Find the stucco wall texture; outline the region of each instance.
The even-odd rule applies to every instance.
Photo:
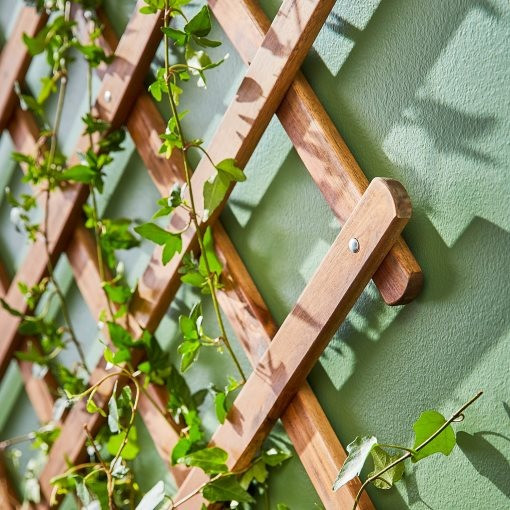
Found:
[[[338,1],[302,69],[367,176],[388,176],[401,180],[412,198],[415,213],[403,234],[425,273],[424,292],[411,304],[394,308],[386,307],[374,286],[370,284],[308,378],[344,446],[358,435],[374,434],[380,441],[413,444],[412,424],[424,409],[437,409],[447,416],[482,388],[484,396],[466,412],[465,421],[456,425],[458,445],[449,457],[435,455],[418,464],[407,466],[405,478],[389,491],[368,490],[377,509],[502,510],[510,509],[510,279],[510,187],[507,182],[510,157],[510,3],[506,0],[360,0]],[[277,321],[281,323],[339,231],[339,225],[302,164],[277,120],[273,120],[246,169],[248,180],[235,189],[222,220]],[[223,69],[210,74],[207,92],[191,89],[183,107],[192,109],[184,124],[189,133],[209,139],[246,70],[219,28],[216,33],[226,41],[219,53],[231,53]],[[127,151],[113,170],[104,204],[108,214],[148,218],[153,212],[157,194],[130,142]],[[296,457],[271,477],[271,509],[282,501],[295,510],[318,508],[319,499]],[[2,438],[19,433],[32,420],[26,398],[14,402],[2,415]],[[149,489],[165,472],[142,428],[144,453],[137,462],[138,471],[144,473],[143,485]],[[194,296],[184,289],[158,330],[159,340],[173,352],[177,342],[174,319]],[[20,241],[9,226],[6,204],[0,204],[1,245],[12,271],[19,263],[14,254]],[[86,312],[72,280],[68,278],[69,298],[83,338],[94,337],[94,321]],[[221,378],[229,364],[204,357],[192,372],[196,385]],[[107,12],[120,32],[133,9],[134,1],[107,1]],[[136,254],[124,257],[133,283],[148,261],[150,245]],[[4,134],[0,144],[0,158],[6,171],[1,180],[16,185],[16,170],[8,164],[9,139]],[[84,69],[76,68],[72,102],[84,109],[84,92],[79,86]],[[37,61],[31,67],[28,84],[35,92],[44,64]],[[4,38],[8,35],[12,14],[1,1],[0,14]],[[79,117],[68,114],[68,132],[78,136]],[[265,1],[262,5],[270,17],[277,11],[278,2]],[[205,422],[210,431],[216,426],[211,414]],[[70,272],[63,260],[61,271],[63,280]],[[1,394],[12,394],[3,382]],[[9,384],[18,379],[14,369]]]

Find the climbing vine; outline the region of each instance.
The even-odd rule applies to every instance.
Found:
[[[183,9],[190,0],[146,0],[141,14],[161,12],[163,19],[164,63],[148,90],[157,101],[167,100],[172,114],[163,133],[160,153],[169,159],[175,149],[182,155],[184,186],[176,185],[160,202],[153,219],[168,217],[171,225],[166,230],[153,221],[138,225],[129,218],[106,218],[99,215],[98,196],[102,194],[107,173],[116,153],[123,150],[125,130],[113,128],[94,114],[92,84],[93,69],[112,61],[98,43],[103,29],[95,13],[100,0],[38,0],[35,5],[50,14],[49,22],[34,37],[22,36],[31,56],[44,54],[49,68],[48,76],[43,77],[37,98],[16,85],[21,107],[32,112],[42,126],[33,153],[13,153],[13,159],[23,167],[25,180],[35,192],[18,196],[6,189],[13,223],[32,242],[43,241],[47,258],[47,277],[33,287],[19,281],[19,288],[25,298],[27,311],[13,309],[4,299],[0,303],[10,313],[20,318],[19,334],[29,337],[26,349],[15,354],[21,360],[31,362],[38,378],[50,374],[57,381],[53,422],[28,435],[1,443],[3,450],[23,441],[32,441],[33,447],[48,452],[59,435],[58,423],[67,409],[85,398],[87,412],[101,415],[107,423],[95,435],[84,423],[89,461],[70,467],[51,481],[53,487],[52,504],[67,493],[88,509],[134,508],[148,510],[158,507],[176,508],[199,492],[210,502],[229,502],[231,507],[250,508],[257,494],[266,494],[269,471],[289,458],[289,452],[273,445],[259,453],[248,467],[235,473],[228,471],[226,451],[208,446],[200,411],[207,395],[212,395],[218,422],[223,423],[235,395],[247,378],[232,347],[219,308],[217,291],[222,288],[222,266],[215,252],[212,230],[204,225],[224,199],[232,182],[246,179],[233,158],[213,163],[201,139],[186,137],[181,122],[186,113],[177,111],[184,83],[196,78],[198,87],[206,87],[206,73],[224,62],[212,60],[207,51],[222,44],[207,37],[212,27],[210,12],[206,6],[189,16]],[[109,373],[89,386],[90,368],[84,350],[75,331],[62,287],[53,267],[50,242],[53,195],[67,186],[88,186],[89,198],[84,206],[85,226],[94,233],[100,281],[106,304],[97,324],[105,339],[104,355]],[[191,228],[198,239],[198,252],[186,255],[180,271],[182,282],[200,290],[198,294],[212,303],[219,335],[204,329],[202,299],[179,319],[181,364],[177,369],[149,331],[135,335],[129,309],[133,293],[126,280],[122,264],[117,262],[116,252],[140,246],[140,236],[162,246],[162,262],[167,265],[182,248],[182,237]],[[209,477],[209,481],[179,501],[173,501],[160,481],[146,495],[141,492],[131,465],[140,452],[135,421],[141,393],[147,396],[159,414],[181,433],[169,463],[201,468]],[[68,159],[60,148],[61,127],[67,89],[69,66],[77,56],[86,61],[88,110],[83,117],[83,134],[89,145],[76,161]],[[209,386],[193,393],[182,374],[190,369],[204,347],[230,355],[237,373],[226,377],[224,387]],[[204,187],[204,210],[198,211],[192,183],[193,169],[188,157],[191,150],[200,150],[216,169],[216,175]],[[31,461],[25,476],[26,499],[38,503],[41,498],[37,478],[41,467]],[[149,383],[167,388],[169,396],[165,409],[152,399],[147,391]],[[71,368],[62,363],[60,354],[71,345],[79,359]],[[94,399],[102,387],[114,385],[106,409]],[[77,14],[85,17],[88,34],[80,34],[74,18]],[[53,98],[56,102],[54,115],[48,119],[48,105]],[[43,209],[42,220],[37,217],[38,206]]]
[[[333,485],[334,492],[339,489],[359,475],[369,456],[372,457],[374,468],[360,488],[355,498],[352,510],[356,510],[362,495],[368,485],[373,484],[376,488],[385,490],[389,489],[404,476],[404,462],[410,459],[414,463],[418,462],[433,454],[440,453],[447,456],[451,453],[456,444],[456,435],[451,424],[464,420],[464,411],[476,401],[484,392],[479,392],[463,405],[448,419],[436,410],[430,410],[424,411],[413,425],[415,440],[412,448],[402,445],[379,443],[376,437],[372,436],[358,437],[347,446],[348,455]],[[401,455],[393,453],[396,451],[405,452]]]

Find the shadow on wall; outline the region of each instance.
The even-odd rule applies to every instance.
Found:
[[[496,435],[505,439],[510,442],[510,438],[501,434],[497,434],[490,432],[481,431],[472,435],[461,431],[457,433],[457,444],[478,473],[489,481],[501,491],[508,498],[510,498],[510,464],[507,458],[483,436]]]

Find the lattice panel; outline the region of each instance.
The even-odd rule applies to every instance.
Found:
[[[409,200],[399,183],[376,180],[366,193],[368,182],[299,68],[332,7],[335,0],[285,0],[272,24],[253,0],[209,0],[211,10],[249,68],[207,149],[214,161],[233,157],[244,168],[273,115],[277,115],[308,171],[344,228],[282,327],[278,329],[254,283],[218,219],[221,206],[207,224],[213,224],[216,248],[225,268],[225,287],[220,293],[220,303],[254,369],[227,419],[214,436],[213,442],[228,451],[231,469],[248,462],[279,416],[326,509],[351,508],[360,485],[358,480],[334,493],[330,487],[346,455],[318,401],[305,379],[332,335],[372,275],[385,301],[390,305],[408,302],[418,294],[423,280],[420,267],[399,234],[410,214]],[[161,17],[139,14],[140,0],[119,42],[104,17],[105,31],[100,45],[115,57],[110,67],[97,69],[102,82],[95,106],[99,116],[117,126],[125,124],[153,182],[163,197],[174,183],[184,181],[180,156],[175,153],[169,161],[157,155],[165,123],[142,84],[161,37]],[[94,318],[106,307],[96,261],[94,241],[82,222],[81,208],[87,198],[87,187],[76,185],[52,195],[50,207],[50,250],[53,264],[64,251],[69,259],[79,289]],[[27,7],[23,9],[0,61],[0,75],[4,81],[0,93],[0,129],[7,128],[18,151],[30,152],[34,147],[39,130],[31,114],[21,110],[13,90],[14,81],[23,81],[30,60],[20,34],[35,34],[47,19]],[[161,266],[158,248],[140,279],[129,321],[135,336],[145,328],[154,332],[180,286],[178,270],[185,252],[196,249],[196,236],[191,228],[183,235],[183,251],[166,266]],[[103,423],[101,416],[88,414],[80,401],[63,418],[62,433],[52,449],[40,480],[46,502],[51,494],[50,479],[66,469],[65,457],[76,463],[85,457],[84,423],[94,434]],[[40,242],[36,242],[11,283],[0,266],[0,292],[14,308],[26,309],[16,283],[21,280],[33,286],[46,274],[47,261],[44,248]],[[139,411],[163,459],[167,462],[170,451],[179,437],[179,427],[160,416],[142,393]],[[26,389],[39,419],[44,423],[51,418],[53,402],[51,377],[41,381],[32,377],[30,364],[19,362]],[[0,376],[3,376],[15,350],[23,349],[23,339],[16,333],[20,321],[1,310]],[[170,468],[180,490],[177,499],[202,483],[201,473],[181,466]],[[193,186],[197,199],[213,168],[204,157],[193,174]],[[97,405],[106,407],[115,382],[113,378],[98,391]],[[160,387],[149,388],[151,397],[165,407],[166,396]],[[347,244],[352,235],[362,240],[359,254],[348,251]],[[91,374],[91,384],[106,374],[103,359]],[[84,36],[86,30],[83,13],[77,8],[72,14]],[[0,481],[0,500],[12,502],[12,496]],[[200,508],[201,497],[190,499],[183,508]],[[358,508],[374,508],[365,493]],[[73,157],[89,143],[81,138]],[[260,402],[260,408],[253,414],[253,402]],[[290,348],[297,335],[301,340]]]

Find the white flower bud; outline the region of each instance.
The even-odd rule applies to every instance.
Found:
[[[10,212],[10,220],[14,225],[14,226],[18,228],[22,225],[22,221],[21,217],[22,215],[22,209],[19,207],[13,207]]]

